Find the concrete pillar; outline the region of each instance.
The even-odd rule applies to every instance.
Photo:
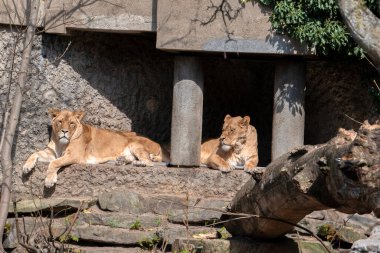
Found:
[[[303,145],[304,141],[304,136],[305,114],[304,107],[305,85],[305,63],[302,61],[281,61],[276,64],[274,90],[274,104],[273,113],[272,136],[272,161],[295,147]]]
[[[174,69],[174,77],[173,100],[171,135],[171,165],[194,166],[199,166],[200,162],[200,151],[202,132],[203,95],[203,74],[201,65],[198,59],[194,57],[178,56],[175,58]]]

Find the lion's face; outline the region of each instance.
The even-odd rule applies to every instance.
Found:
[[[80,121],[84,116],[84,113],[80,111],[74,111],[74,112],[66,110],[61,111],[56,109],[50,109],[49,112],[52,118],[52,124],[53,134],[58,142],[63,145],[69,144],[70,140],[74,139],[81,134],[82,129],[82,125]]]
[[[226,115],[224,122],[222,133],[219,139],[221,146],[222,150],[227,152],[231,150],[232,148],[236,148],[241,145],[245,143],[250,120],[250,116],[246,116],[243,118],[239,116],[235,117],[231,117],[230,115]]]

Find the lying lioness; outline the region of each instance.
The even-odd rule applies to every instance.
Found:
[[[23,174],[29,173],[34,167],[37,161],[50,162],[47,172],[45,183],[45,187],[52,187],[57,181],[57,172],[61,167],[76,163],[81,164],[97,164],[115,160],[119,157],[124,157],[127,163],[134,163],[140,166],[153,166],[153,162],[160,162],[167,159],[164,155],[160,145],[145,137],[138,136],[133,132],[127,132],[115,131],[97,128],[89,125],[82,124],[81,121],[85,113],[80,111],[74,111],[50,109],[49,113],[52,118],[52,135],[51,140],[45,149],[32,154],[27,160],[23,167]]]
[[[257,135],[256,130],[250,123],[250,117],[246,116],[243,118],[239,116],[237,117],[231,117],[230,115],[226,115],[224,121],[222,133],[219,139],[212,139],[202,144],[201,149],[201,163],[202,163],[214,169],[220,170],[224,172],[229,172],[234,169],[235,166],[244,166],[244,170],[248,172],[256,167],[258,163]]]

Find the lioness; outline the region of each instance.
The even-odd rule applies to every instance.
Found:
[[[202,144],[201,149],[201,163],[202,163],[214,169],[220,170],[224,172],[229,172],[234,169],[235,166],[244,166],[244,170],[248,172],[256,167],[258,163],[257,133],[255,128],[250,123],[250,117],[246,116],[243,118],[239,116],[235,117],[231,117],[230,115],[226,115],[224,121],[222,133],[219,139],[212,139]]]
[[[152,161],[157,162],[163,161],[163,151],[160,145],[149,139],[144,137],[138,136],[133,132],[125,132],[102,129],[80,123],[86,113],[79,111],[70,111],[66,110],[50,109],[49,113],[52,119],[52,135],[51,140],[45,149],[32,154],[27,160],[23,167],[23,174],[29,173],[34,167],[37,161],[50,162],[47,172],[45,183],[45,187],[52,187],[57,181],[57,172],[61,167],[76,163],[81,164],[95,164],[104,163],[108,161],[115,160],[119,157],[123,156],[128,163],[132,162],[140,166],[153,166]]]

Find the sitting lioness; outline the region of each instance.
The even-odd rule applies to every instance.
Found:
[[[57,172],[61,167],[76,163],[81,164],[97,164],[115,160],[119,157],[124,157],[128,164],[133,162],[137,165],[142,166],[153,166],[153,162],[160,162],[168,159],[163,157],[163,151],[160,145],[145,137],[138,136],[133,132],[125,132],[102,129],[80,123],[86,113],[79,111],[70,111],[66,110],[50,109],[49,113],[52,118],[52,135],[51,140],[45,149],[32,154],[27,160],[23,167],[23,174],[29,173],[34,167],[37,161],[50,162],[47,172],[45,183],[45,187],[52,187],[57,181]]]
[[[201,149],[201,162],[209,167],[225,172],[229,172],[234,169],[235,166],[244,166],[244,170],[248,172],[256,167],[258,163],[257,133],[255,128],[250,123],[250,117],[246,116],[243,118],[239,116],[237,117],[231,117],[230,115],[226,115],[224,121],[222,133],[219,139],[212,139],[202,144]]]

